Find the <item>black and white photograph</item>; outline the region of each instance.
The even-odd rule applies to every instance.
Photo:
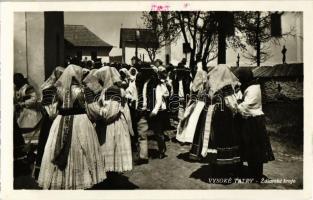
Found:
[[[304,44],[313,42],[304,32],[304,11],[297,9],[264,8],[244,9],[209,9],[210,2],[202,2],[207,9],[193,6],[193,1],[182,2],[174,8],[171,2],[155,1],[140,9],[106,10],[90,10],[68,11],[64,6],[54,10],[13,10],[12,15],[12,66],[4,66],[11,69],[9,88],[13,95],[1,96],[1,102],[8,101],[6,105],[12,108],[10,122],[11,132],[6,132],[13,141],[1,139],[1,144],[11,142],[10,159],[12,163],[12,185],[7,186],[15,191],[84,190],[91,192],[125,190],[149,191],[154,190],[203,190],[210,194],[210,190],[267,190],[302,191],[305,186],[304,164],[305,140],[312,142],[312,137],[305,137],[305,116],[304,93],[304,73],[306,66]],[[311,79],[312,74],[306,74],[306,78]],[[6,118],[7,113],[1,113],[2,118]],[[1,66],[2,76],[6,74]],[[110,2],[102,2],[104,7]],[[133,2],[132,6],[141,4]]]

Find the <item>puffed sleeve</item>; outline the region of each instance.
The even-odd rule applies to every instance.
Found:
[[[260,107],[261,105],[261,91],[259,87],[251,87],[251,86],[247,88],[244,93],[244,97],[243,102],[239,104],[238,109],[239,109],[239,113],[244,116],[250,116],[251,114],[251,110],[255,109],[256,107]],[[262,113],[260,110],[260,114]]]
[[[28,86],[28,87],[25,92],[25,96],[23,98],[24,102],[23,103],[26,108],[32,108],[36,106],[37,104],[37,102],[38,98],[36,93],[33,87],[32,86]]]

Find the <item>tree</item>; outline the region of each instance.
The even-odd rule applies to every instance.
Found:
[[[192,72],[195,72],[195,66],[197,62],[202,61],[203,66],[207,66],[207,63],[213,60],[217,57],[217,33],[218,23],[215,12],[208,12],[194,11],[192,12],[175,12],[173,13],[176,23],[178,23],[185,42],[190,44],[190,59],[189,66]]]
[[[143,12],[142,19],[143,19],[145,28],[146,28],[152,31],[153,37],[155,37],[159,43],[159,45],[157,46],[144,46],[144,48],[147,52],[151,62],[154,62],[156,55],[162,47],[166,46],[167,44],[172,42],[176,40],[179,33],[179,30],[177,24],[173,23],[173,18],[169,18],[169,12],[161,12],[151,11],[149,12]]]
[[[178,36],[182,36],[185,43],[190,44],[190,60],[189,65],[190,69],[194,72],[195,65],[198,61],[202,62],[203,66],[206,66],[208,62],[214,60],[217,56],[217,44],[218,18],[215,12],[203,12],[199,11],[189,12],[177,12],[162,12],[162,14],[157,12],[143,13],[144,24],[146,28],[153,30],[160,42],[160,48],[167,44],[166,42],[171,42],[176,40]],[[154,56],[158,49],[154,48],[155,49],[146,49],[149,55],[149,51],[152,59],[156,57]]]
[[[267,61],[271,57],[270,46],[272,44],[276,45],[279,44],[279,40],[285,36],[292,34],[292,28],[289,32],[281,33],[281,28],[280,19],[278,24],[273,24],[273,14],[280,18],[282,14],[284,12],[269,12],[253,11],[249,12],[243,11],[245,12],[235,12],[235,21],[234,19],[235,26],[242,34],[240,38],[245,41],[245,43],[253,48],[255,52],[248,52],[243,56],[259,66],[263,62]],[[273,31],[275,27],[278,31]]]

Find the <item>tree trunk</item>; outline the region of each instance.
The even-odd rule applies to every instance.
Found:
[[[257,46],[256,51],[256,56],[257,66],[261,66],[260,65],[261,60],[260,62],[261,58],[261,57],[260,42],[258,38],[257,41],[256,48]]]
[[[226,35],[223,31],[219,31],[218,36],[218,64],[226,64]]]
[[[260,28],[260,12],[257,12],[257,21],[256,36],[256,60],[257,66],[260,66],[261,58],[261,44],[259,36]]]
[[[190,53],[190,62],[189,67],[192,73],[194,72],[194,67],[195,69],[194,65],[195,67],[195,49],[193,48]]]

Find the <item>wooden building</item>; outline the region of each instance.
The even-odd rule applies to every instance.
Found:
[[[65,53],[66,57],[73,57],[77,56],[78,58],[82,60],[86,58],[89,60],[94,60],[101,57],[102,62],[109,62],[109,54],[113,47],[113,46],[104,41],[83,25],[64,25],[64,37]]]

